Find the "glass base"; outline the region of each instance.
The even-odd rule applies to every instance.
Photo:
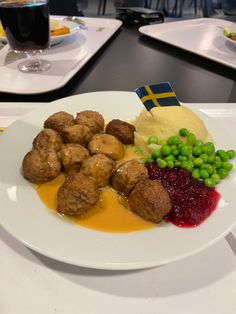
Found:
[[[48,61],[42,59],[39,59],[35,60],[30,60],[22,62],[18,65],[19,70],[23,72],[30,73],[35,73],[45,71],[50,69],[51,67],[51,63]]]

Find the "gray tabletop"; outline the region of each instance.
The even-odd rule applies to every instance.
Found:
[[[20,102],[24,101],[37,102],[52,101],[60,98],[77,94],[96,91],[115,90],[133,91],[137,87],[147,84],[153,84],[161,82],[169,81],[174,89],[180,101],[185,102],[217,103],[236,102],[236,70],[230,68],[190,53],[139,34],[137,28],[131,27],[123,26],[89,62],[86,66],[75,75],[66,86],[58,90],[43,94],[35,95],[19,95],[0,93],[0,101],[15,101]]]

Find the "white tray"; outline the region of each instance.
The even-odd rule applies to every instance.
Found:
[[[223,35],[223,28],[227,27],[231,28],[236,24],[231,22],[219,19],[207,18],[198,19],[175,22],[144,26],[139,28],[139,32],[145,35],[183,49],[194,53],[236,69],[236,45],[230,44]]]
[[[108,40],[119,28],[122,24],[121,21],[113,19],[89,18],[83,18],[87,26],[87,30],[80,30],[75,34],[65,39],[57,45],[53,46],[42,54],[42,58],[52,61],[52,66],[50,70],[40,73],[35,74],[23,73],[18,70],[17,65],[25,56],[21,54],[9,53],[6,59],[5,66],[1,67],[0,84],[0,91],[18,94],[38,94],[54,90],[64,86],[87,62]]]

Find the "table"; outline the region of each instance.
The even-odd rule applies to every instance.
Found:
[[[153,84],[161,82],[169,81],[176,93],[180,101],[188,103],[189,102],[207,103],[214,102],[222,103],[229,102],[236,102],[236,71],[230,68],[198,56],[173,47],[144,36],[138,33],[137,28],[131,27],[123,27],[111,39],[69,83],[61,89],[39,95],[16,95],[0,93],[0,101],[35,102],[46,102],[55,100],[67,96],[94,91],[117,90],[133,91],[137,87],[142,86],[148,83]]]
[[[175,314],[234,314],[236,310],[236,248],[235,243],[236,229],[226,237],[204,251],[186,259],[164,266],[151,269],[135,271],[98,271],[72,266],[55,261],[32,251],[16,240],[4,230],[0,228],[0,313],[9,314],[72,314],[76,313],[91,314],[152,314],[156,313]],[[139,35],[136,29],[123,27],[79,73],[62,89],[45,94],[26,96],[0,93],[0,126],[6,126],[23,114],[47,102],[75,94],[103,90],[132,90],[147,83],[170,81],[181,102],[197,102],[202,104],[192,104],[193,108],[200,108],[212,116],[231,132],[236,122],[236,94],[235,71],[226,67]]]
[[[16,240],[0,227],[0,313],[9,314],[66,314],[82,313],[87,314],[154,314],[158,313],[173,314],[223,314],[235,314],[236,310],[236,228],[226,237],[207,249],[195,255],[174,263],[151,269],[131,271],[107,271],[87,269],[68,265],[48,258],[32,251]],[[215,119],[230,132],[236,123],[236,108],[230,104],[190,104],[191,108],[198,108]],[[0,103],[0,126],[7,126],[16,119],[37,107],[47,105],[46,103]]]

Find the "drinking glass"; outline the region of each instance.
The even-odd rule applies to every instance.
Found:
[[[27,59],[26,61],[19,63],[18,67],[20,71],[27,72],[38,72],[48,70],[51,66],[51,62],[39,58],[39,54],[45,49],[49,47],[50,43],[49,11],[48,4],[48,0],[0,0],[0,18],[9,44],[13,51],[17,53],[22,52],[26,53]]]

